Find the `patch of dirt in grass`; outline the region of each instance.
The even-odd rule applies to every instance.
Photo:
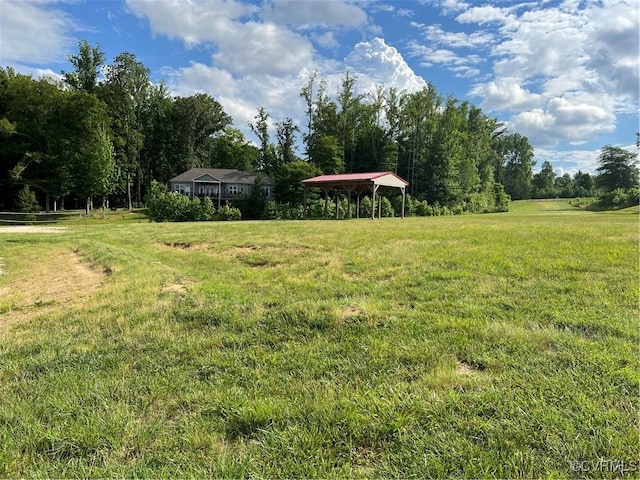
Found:
[[[250,253],[260,249],[262,248],[255,245],[250,245],[248,246],[235,246],[226,250],[226,252],[234,256],[236,256],[242,254]]]
[[[179,242],[163,242],[164,245],[170,248],[193,251],[196,250],[205,250],[209,248],[209,244],[205,243],[201,243]]]
[[[481,370],[478,366],[473,365],[464,361],[458,360],[456,367],[456,372],[461,375],[473,375],[477,373],[477,372]]]
[[[339,322],[349,322],[356,321],[360,320],[364,318],[364,314],[363,310],[357,307],[349,306],[342,309],[339,314]]]
[[[42,226],[22,225],[17,226],[6,226],[0,227],[0,233],[63,233],[69,229],[66,227]]]
[[[163,293],[172,293],[180,295],[186,295],[187,291],[188,284],[192,282],[188,282],[181,280],[177,280],[172,283],[162,286],[161,291]]]
[[[80,304],[95,292],[109,273],[110,269],[95,268],[83,260],[79,254],[71,251],[53,255],[46,260],[40,260],[33,263],[30,267],[29,274],[14,281],[10,286],[0,289],[0,294],[9,298],[8,305],[3,307],[0,317],[0,327],[6,325],[53,312],[57,309]]]

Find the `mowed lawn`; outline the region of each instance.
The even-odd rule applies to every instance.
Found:
[[[312,477],[316,478],[357,477],[601,477],[638,476],[639,321],[638,209],[607,213],[576,210],[565,202],[521,202],[506,214],[373,220],[160,224],[111,220],[72,226],[58,234],[0,233],[0,439],[0,477]]]

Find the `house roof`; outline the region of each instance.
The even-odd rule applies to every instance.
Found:
[[[304,180],[302,183],[307,186],[355,185],[362,185],[364,186],[373,184],[376,185],[403,188],[407,186],[408,182],[392,172],[366,172],[362,173],[341,174],[331,175],[323,175]]]
[[[193,168],[171,179],[170,182],[195,182],[199,181],[206,182],[212,180],[206,177],[213,177],[214,181],[220,181],[224,183],[253,184],[258,174],[257,172],[242,171],[234,169],[200,168]],[[261,173],[263,179],[265,184],[274,184],[273,180],[265,174]]]

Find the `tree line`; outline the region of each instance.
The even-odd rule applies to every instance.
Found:
[[[108,65],[101,49],[81,41],[77,53],[68,56],[72,70],[62,73],[62,82],[18,74],[10,68],[0,68],[0,209],[11,209],[26,187],[37,193],[47,210],[58,208],[65,198],[80,198],[90,207],[93,198],[130,209],[143,204],[154,180],[162,184],[191,167],[231,168],[263,172],[276,180],[276,199],[280,204],[299,205],[303,199],[300,181],[313,175],[373,171],[391,171],[409,180],[408,194],[415,200],[461,212],[489,212],[504,209],[505,197],[520,199],[535,196],[592,196],[600,185],[588,172],[556,177],[547,161],[540,172],[533,176],[534,150],[525,136],[507,131],[502,123],[468,102],[441,95],[431,83],[413,94],[382,86],[367,94],[358,94],[357,77],[346,72],[336,93],[330,94],[326,81],[313,74],[298,92],[305,103],[304,125],[296,125],[291,118],[272,124],[269,113],[261,107],[249,127],[258,140],[256,146],[244,136],[214,97],[201,93],[186,97],[172,97],[163,83],[152,83],[149,70],[132,53],[122,52]],[[298,153],[298,136],[302,135],[303,153]]]

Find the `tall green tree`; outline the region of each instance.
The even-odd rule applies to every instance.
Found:
[[[303,140],[305,144],[305,150],[307,158],[307,161],[310,161],[310,149],[311,139],[313,135],[313,123],[314,107],[315,91],[317,87],[317,71],[314,71],[300,91],[300,95],[304,100],[306,108],[305,113],[307,121],[307,129],[303,136]]]
[[[611,192],[617,189],[624,189],[637,188],[639,180],[639,172],[637,164],[637,154],[628,151],[622,148],[606,145],[602,149],[598,159],[599,166],[596,170],[597,174],[596,181],[597,186],[606,192]]]
[[[548,198],[555,197],[557,194],[555,186],[556,175],[553,169],[553,165],[548,161],[544,161],[539,172],[533,175],[532,180],[532,184],[533,188],[532,193],[535,198]]]
[[[358,128],[358,119],[361,108],[362,95],[355,95],[355,87],[357,83],[357,77],[350,72],[348,70],[343,77],[338,92],[337,99],[340,110],[338,128],[338,137],[342,152],[342,162],[348,172],[354,172],[356,168],[354,164],[356,160],[356,132]]]
[[[64,120],[59,116],[62,101],[65,97],[59,84],[46,78],[35,80],[29,76],[17,74],[11,68],[4,70],[0,68],[0,111],[4,112],[6,125],[4,138],[0,145],[0,189],[3,204],[9,206],[20,185],[29,185],[46,194],[48,208],[50,195],[55,197],[69,193],[69,168],[64,157],[60,155],[61,130]]]
[[[507,193],[513,199],[525,199],[531,196],[533,168],[535,164],[533,148],[526,137],[516,133],[502,135],[494,139],[493,147],[496,152],[496,156],[497,166],[496,171],[498,176],[497,181],[503,184]]]
[[[277,143],[276,158],[277,162],[273,170],[277,169],[280,166],[298,160],[295,153],[296,147],[296,133],[299,129],[293,122],[292,118],[287,118],[285,121],[275,123],[276,131]]]
[[[440,112],[443,100],[431,82],[420,91],[402,96],[400,103],[401,112],[400,117],[399,148],[400,155],[398,172],[409,181],[409,189],[412,196],[424,196],[427,187],[428,177],[426,166],[429,156],[434,154],[435,133],[438,126]]]
[[[144,140],[140,153],[140,161],[143,174],[143,183],[145,192],[144,199],[148,196],[153,181],[167,182],[178,173],[174,165],[172,138],[174,128],[172,115],[173,101],[164,82],[149,85],[142,115],[141,129]]]
[[[260,107],[255,117],[255,123],[250,123],[249,126],[252,132],[258,137],[259,143],[259,159],[257,169],[271,175],[275,173],[272,168],[276,162],[276,155],[274,145],[271,143],[269,129],[269,116],[264,107]]]
[[[283,165],[279,170],[275,179],[276,185],[275,197],[277,202],[300,206],[303,202],[303,194],[304,196],[303,186],[301,182],[305,179],[320,175],[322,172],[314,165],[308,162],[299,160]]]
[[[587,172],[583,172],[579,170],[579,171],[574,174],[574,179],[575,195],[583,197],[590,197],[594,195],[595,182],[592,176]]]
[[[115,151],[117,178],[120,192],[125,195],[127,207],[131,210],[133,205],[132,187],[136,184],[137,201],[141,203],[141,188],[143,175],[141,158],[140,154],[144,145],[143,120],[143,114],[150,84],[148,68],[138,61],[133,53],[123,52],[114,59],[114,63],[104,68],[106,79],[99,90],[99,96],[108,105]]]
[[[222,106],[212,97],[206,94],[199,93],[189,97],[178,97],[174,100],[171,117],[172,133],[172,147],[173,164],[177,169],[176,174],[194,167],[209,167],[213,146],[213,136],[220,133],[231,123],[231,119],[224,111]]]
[[[73,191],[86,200],[87,214],[91,204],[91,197],[99,194],[102,198],[103,211],[107,196],[113,188],[112,178],[115,171],[115,156],[112,142],[107,132],[108,119],[106,105],[95,97],[84,92],[77,92],[69,96],[66,107],[70,113],[74,112],[76,116],[73,129],[74,135],[66,137],[72,139],[66,146],[64,154],[72,166]]]
[[[337,140],[334,136],[328,135],[324,135],[314,139],[310,152],[313,163],[323,174],[336,174],[344,172],[343,156]]]
[[[565,198],[569,198],[575,196],[575,185],[573,179],[569,173],[566,173],[561,176],[556,176],[554,183],[554,188],[556,195]]]
[[[215,168],[232,168],[244,171],[256,171],[260,154],[258,149],[247,140],[240,130],[227,125],[224,130],[214,137],[212,141],[211,166]]]
[[[78,43],[78,54],[68,56],[68,60],[74,68],[71,72],[61,71],[65,83],[74,90],[95,93],[98,86],[98,77],[106,59],[104,53],[99,46],[92,47],[85,39]]]

